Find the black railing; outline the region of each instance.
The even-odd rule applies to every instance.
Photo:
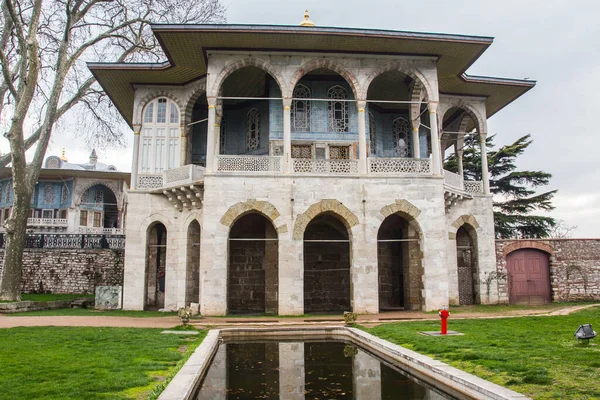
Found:
[[[68,249],[124,249],[125,245],[125,235],[83,234],[26,234],[24,248]],[[6,243],[5,234],[0,233],[0,248],[5,248]]]

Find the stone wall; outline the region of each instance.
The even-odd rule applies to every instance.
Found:
[[[600,300],[600,239],[549,239],[545,240],[496,240],[497,272],[506,274],[506,256],[511,252],[523,248],[532,248],[544,251],[549,254],[551,288],[553,301]],[[505,281],[499,281],[498,286],[500,301],[508,302],[508,288]]]
[[[27,293],[37,292],[94,294],[96,286],[121,286],[123,282],[124,250],[84,249],[25,249],[24,254],[22,276],[22,292]],[[0,252],[0,271],[1,273],[4,257],[3,248]]]

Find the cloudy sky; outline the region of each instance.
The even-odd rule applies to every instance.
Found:
[[[551,215],[577,227],[573,237],[600,237],[600,124],[594,118],[600,114],[600,25],[597,20],[600,8],[595,0],[509,0],[497,1],[467,0],[423,0],[419,1],[375,0],[362,1],[348,0],[220,0],[228,9],[228,23],[285,24],[296,25],[302,20],[304,9],[308,7],[312,20],[319,26],[335,26],[481,35],[495,37],[494,43],[469,70],[468,74],[515,78],[529,78],[538,82],[535,88],[491,118],[488,123],[489,133],[496,134],[496,144],[508,144],[523,135],[530,133],[535,141],[518,162],[520,168],[543,170],[554,174],[549,189],[559,189],[554,202],[556,209]],[[60,154],[61,148],[66,147],[69,159],[74,162],[86,161],[89,151],[84,144],[67,137],[55,137],[47,154]],[[100,160],[117,165],[121,170],[131,170],[131,139],[128,148],[104,151],[99,154]],[[7,151],[6,143],[0,143],[0,150]]]

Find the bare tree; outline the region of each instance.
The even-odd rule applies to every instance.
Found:
[[[77,109],[86,110],[87,117],[78,122],[93,122],[95,129],[88,139],[119,143],[122,138],[122,123],[110,102],[86,67],[86,61],[159,61],[163,56],[160,47],[150,30],[150,23],[216,23],[225,21],[225,8],[216,0],[181,1],[177,0],[3,0],[0,12],[0,61],[1,67],[0,90],[0,121],[5,121],[8,130],[3,134],[9,141],[11,153],[0,157],[0,166],[11,164],[14,197],[12,213],[5,223],[6,248],[0,286],[0,300],[16,300],[20,299],[21,267],[29,206],[53,129],[64,115]],[[30,148],[34,151],[31,159],[27,161],[26,152]]]
[[[549,234],[549,238],[556,239],[567,239],[572,237],[573,233],[577,228],[577,226],[567,224],[567,222],[563,220],[556,220],[556,224],[550,229]]]

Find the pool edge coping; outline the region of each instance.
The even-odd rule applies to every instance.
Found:
[[[297,328],[295,327],[265,328],[237,328],[215,329],[210,330],[200,346],[195,351],[158,398],[158,400],[190,400],[196,391],[199,381],[208,369],[219,344],[223,338],[248,337],[297,336],[303,338],[318,336],[345,338],[350,340],[381,357],[391,360],[398,364],[430,379],[438,381],[444,386],[452,389],[466,396],[484,400],[531,400],[527,396],[453,367],[447,364],[372,335],[359,329],[335,326]]]

